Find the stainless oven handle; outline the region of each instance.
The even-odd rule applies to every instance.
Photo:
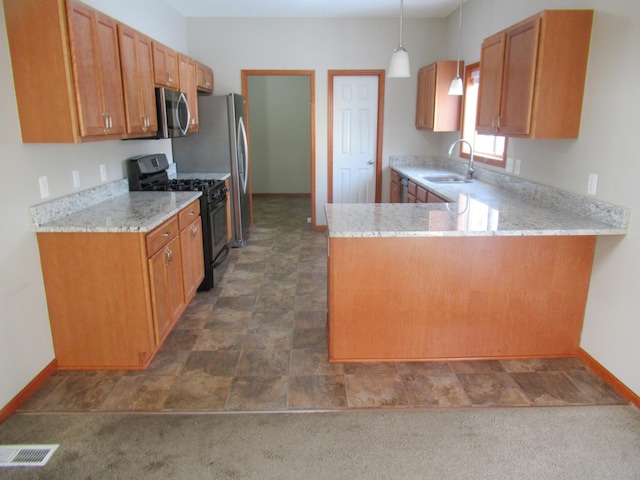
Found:
[[[218,254],[211,264],[212,268],[215,268],[221,264],[225,261],[229,253],[229,249],[228,245],[225,245]]]

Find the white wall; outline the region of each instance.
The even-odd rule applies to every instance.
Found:
[[[316,223],[325,225],[324,205],[327,200],[327,87],[328,69],[387,69],[391,55],[398,43],[399,19],[243,19],[187,18],[189,52],[212,67],[215,73],[215,93],[241,92],[241,69],[292,69],[315,70],[316,79],[315,121],[316,125]],[[438,134],[417,131],[414,127],[416,87],[416,73],[419,67],[440,59],[444,53],[446,24],[445,20],[417,19],[404,19],[404,45],[409,52],[413,77],[408,79],[387,79],[386,84],[383,156],[386,168],[389,155],[433,153],[438,150]],[[385,185],[388,184],[388,169],[385,169]],[[384,198],[388,198],[388,189],[383,188]]]
[[[479,61],[481,39],[544,9],[595,9],[580,136],[578,140],[535,140],[509,139],[507,156],[522,159],[521,175],[526,179],[585,195],[589,173],[599,174],[597,199],[629,207],[632,213],[628,236],[623,237],[601,237],[598,241],[581,344],[582,348],[636,393],[640,395],[640,309],[636,304],[640,279],[640,258],[635,249],[640,243],[640,224],[634,219],[640,207],[640,198],[637,194],[640,175],[637,144],[640,106],[640,90],[637,85],[640,78],[640,2],[634,0],[471,0],[464,4],[463,58],[469,63]],[[457,11],[449,17],[447,36],[450,54],[456,55],[458,18]],[[441,136],[440,151],[444,153],[449,142],[458,137],[453,134]]]
[[[22,144],[5,25],[4,10],[0,9],[0,130],[1,161],[3,184],[0,190],[0,216],[4,219],[0,244],[0,409],[24,388],[54,357],[36,239],[32,228],[29,207],[42,201],[39,194],[38,177],[44,175],[48,177],[51,199],[73,193],[72,170],[80,170],[81,190],[100,184],[99,165],[105,162],[109,181],[126,178],[124,160],[138,154],[165,151],[170,154],[171,141],[108,141],[77,145],[49,144]],[[120,0],[84,0],[89,4],[116,18],[181,51],[186,51],[186,21],[162,2],[154,0],[139,0],[135,2]]]

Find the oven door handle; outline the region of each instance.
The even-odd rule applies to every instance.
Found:
[[[226,244],[211,263],[212,268],[215,268],[224,262],[228,256],[229,252],[229,248]]]

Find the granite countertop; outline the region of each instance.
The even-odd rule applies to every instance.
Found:
[[[427,181],[421,176],[442,174],[461,173],[455,170],[442,167],[441,162],[434,165],[392,165],[392,169],[443,198],[451,203],[383,204],[329,204],[325,206],[329,237],[426,237],[463,236],[539,236],[562,235],[626,235],[629,213],[628,209],[580,196],[523,181],[490,178],[492,174],[485,174],[492,182],[475,179],[470,183],[458,183],[446,184]]]
[[[92,204],[71,213],[58,215],[56,219],[43,223],[38,223],[34,214],[34,227],[37,232],[149,232],[201,196],[201,192],[126,192],[111,197],[98,203]]]

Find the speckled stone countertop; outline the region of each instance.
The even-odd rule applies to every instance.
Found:
[[[201,196],[202,192],[128,192],[127,187],[127,180],[123,180],[41,204],[31,208],[35,232],[149,232]]]
[[[464,173],[464,164],[438,159],[391,157],[391,168],[441,197],[448,199],[451,203],[382,204],[329,204],[325,206],[330,237],[415,237],[478,236],[626,235],[629,216],[628,209],[548,187],[477,169],[476,178],[470,183],[441,184],[428,181],[422,176],[457,173]]]

